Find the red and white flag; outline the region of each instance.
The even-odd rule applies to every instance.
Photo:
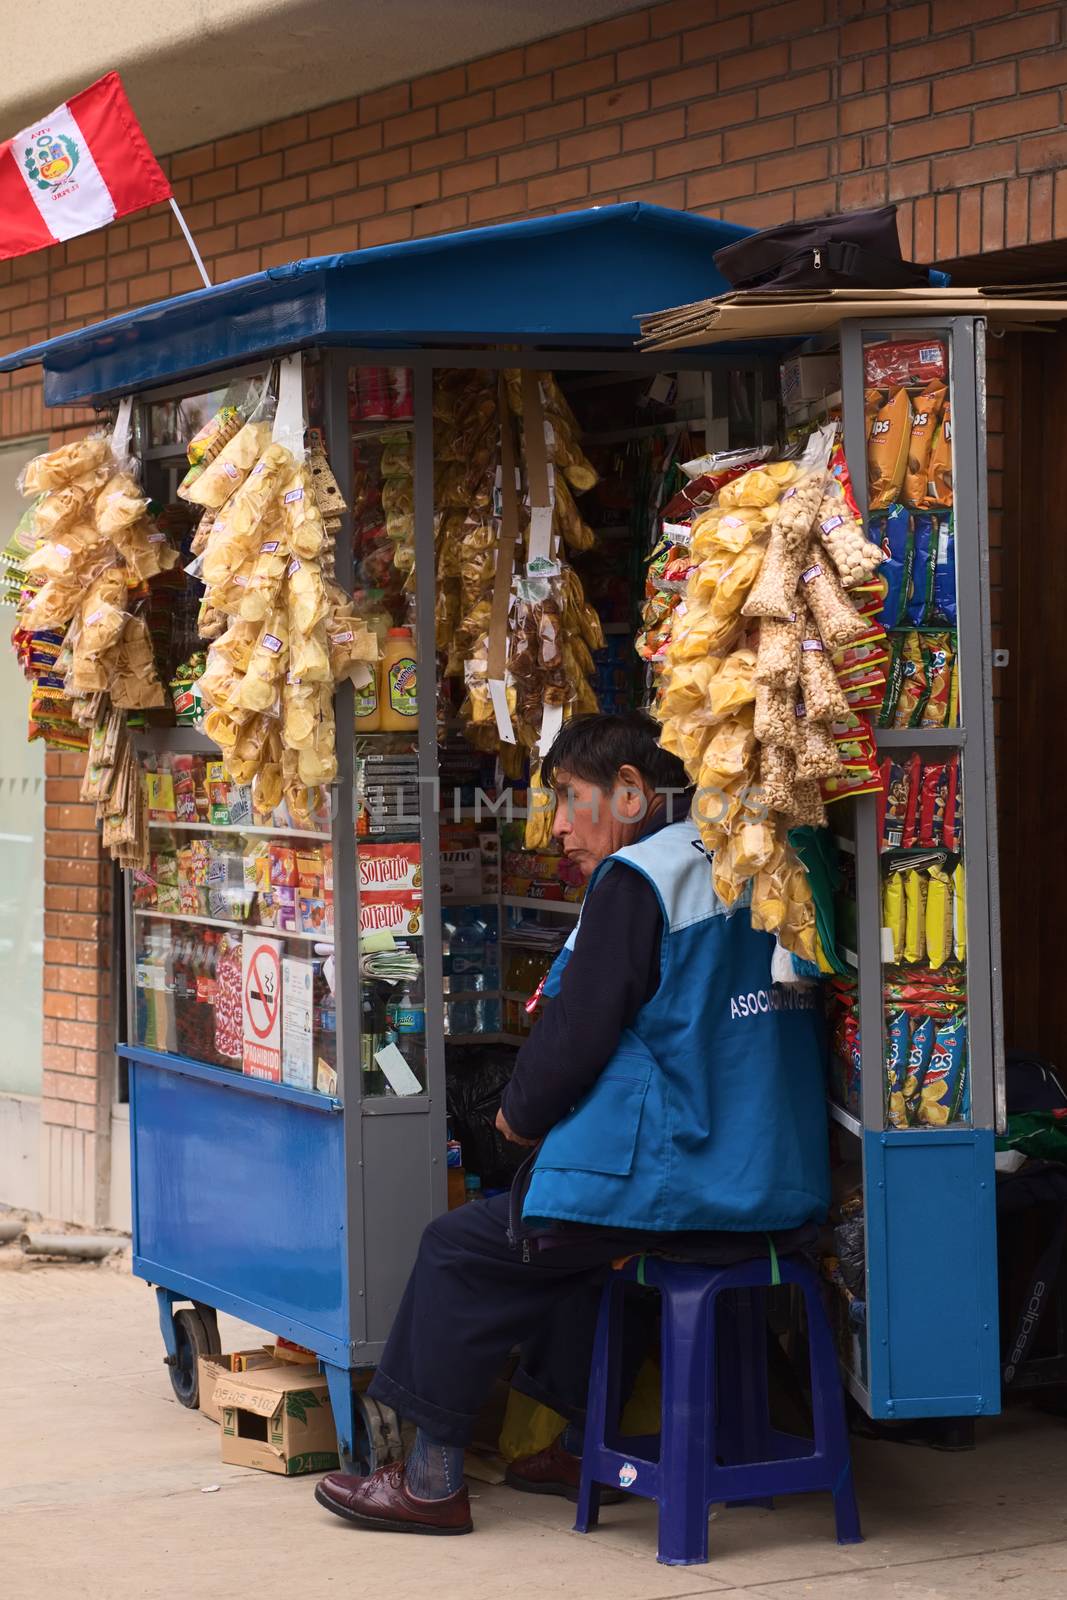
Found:
[[[134,211],[172,198],[171,188],[132,111],[118,73],[111,72],[0,146],[0,260],[26,254],[104,226]]]

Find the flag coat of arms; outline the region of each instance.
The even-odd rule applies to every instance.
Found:
[[[0,260],[23,255],[101,227],[136,210],[171,199],[171,189],[133,113],[117,72],[111,72],[0,146]]]

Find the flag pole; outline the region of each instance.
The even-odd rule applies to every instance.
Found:
[[[209,288],[213,286],[201,256],[182,213],[175,199],[171,195],[169,203],[203,280],[204,285]]]

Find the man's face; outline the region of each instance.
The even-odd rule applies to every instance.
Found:
[[[565,854],[587,880],[604,859],[636,838],[653,800],[653,792],[634,768],[627,765],[621,768],[613,789],[605,791],[588,781],[562,770],[555,774],[554,784],[557,800],[552,836],[560,840]]]

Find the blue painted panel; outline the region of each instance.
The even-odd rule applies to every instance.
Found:
[[[344,1246],[346,1209],[342,1115],[325,1115],[284,1100],[243,1094],[238,1087],[130,1063],[134,1256],[154,1264],[160,1284],[181,1289],[190,1280],[204,1286],[206,1303],[225,1307],[228,1298],[262,1310],[252,1321],[282,1331],[282,1318],[306,1325],[336,1339],[350,1340]]]
[[[744,227],[669,209],[631,202],[301,261],[144,307],[0,358],[0,372],[41,361],[45,367],[45,401],[54,406],[92,397],[104,398],[310,344],[428,344],[439,340],[533,342],[553,339],[590,347],[632,347],[640,314],[718,294],[728,286],[713,264],[713,252],[752,231]]]
[[[1000,1410],[994,1139],[990,1130],[955,1129],[942,1131],[865,1133],[864,1179],[867,1226],[868,1317],[872,1414],[891,1417],[988,1415]]]

